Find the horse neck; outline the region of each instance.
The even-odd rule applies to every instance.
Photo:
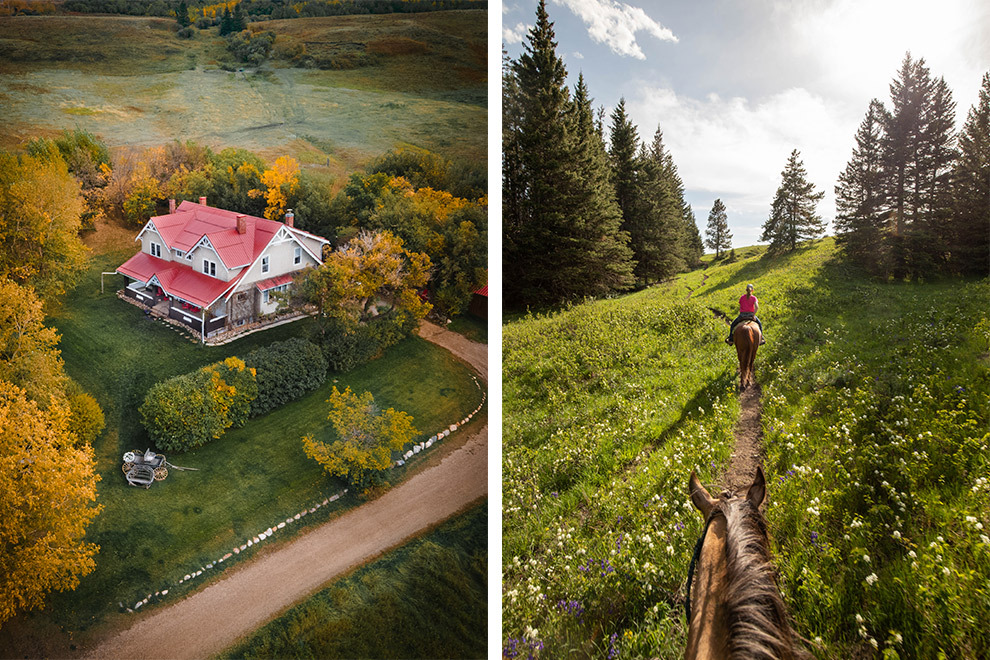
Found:
[[[716,515],[709,524],[698,560],[696,577],[692,593],[692,616],[689,626],[688,642],[685,657],[691,659],[723,658],[728,657],[728,630],[724,598],[727,576],[726,545],[727,529],[725,516]]]
[[[769,559],[765,526],[758,512],[742,500],[722,503],[722,515],[718,514],[713,518],[702,545],[693,592],[692,614],[685,657],[689,659],[700,658],[780,658],[787,659],[806,656],[795,644],[795,636],[789,626],[785,608],[778,591]]]

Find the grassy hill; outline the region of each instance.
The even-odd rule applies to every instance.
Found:
[[[396,146],[411,144],[457,159],[485,162],[487,150],[487,11],[460,11],[286,20],[252,24],[252,28],[276,32],[273,59],[257,69],[233,61],[215,30],[199,31],[189,40],[175,36],[175,20],[116,16],[0,16],[0,92],[6,120],[0,135],[0,147],[13,148],[35,137],[77,127],[101,136],[109,146],[150,145],[189,139],[218,148],[233,146],[260,152],[271,159],[287,153],[312,168],[340,177]],[[289,56],[302,48],[319,63],[343,69],[296,68]]]
[[[768,341],[757,359],[757,379],[762,387],[764,450],[769,487],[767,516],[782,590],[800,631],[818,657],[869,656],[884,650],[892,657],[985,657],[990,651],[984,613],[990,611],[990,513],[990,434],[990,285],[987,281],[880,284],[867,279],[840,259],[830,239],[772,258],[739,249],[737,262],[711,264],[665,285],[614,300],[587,303],[544,317],[528,317],[504,326],[503,515],[503,644],[508,655],[620,654],[625,657],[681,657],[686,637],[683,602],[687,565],[703,522],[686,497],[688,474],[695,468],[706,484],[716,483],[728,464],[738,403],[734,388],[735,354],[722,343],[726,327],[711,310],[732,314],[747,281],[755,284]]]

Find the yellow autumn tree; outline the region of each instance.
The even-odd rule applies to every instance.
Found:
[[[45,409],[53,399],[65,403],[68,383],[58,346],[59,336],[55,330],[43,325],[45,315],[42,303],[30,287],[19,285],[0,275],[0,299],[3,303],[0,307],[0,378],[21,387],[29,398]]]
[[[48,302],[56,300],[75,282],[86,264],[88,250],[78,236],[84,205],[80,184],[69,172],[65,161],[57,154],[44,158],[0,152],[0,276],[5,276],[18,283],[31,285],[42,299]]]
[[[67,406],[56,402],[45,411],[28,398],[23,389],[0,379],[0,550],[0,624],[20,611],[41,607],[48,592],[75,589],[81,577],[93,571],[98,546],[83,541],[87,526],[98,513],[95,462],[93,451],[88,445],[74,446],[75,437],[69,430],[70,414]]]
[[[286,211],[289,197],[298,190],[300,169],[299,164],[295,159],[289,156],[278,157],[273,166],[262,173],[261,181],[267,190],[256,189],[249,192],[252,197],[264,196],[267,204],[264,214],[265,218],[272,220],[280,220]]]
[[[344,478],[354,487],[368,488],[383,481],[384,472],[391,466],[391,451],[401,449],[418,433],[413,425],[413,418],[406,413],[389,408],[383,411],[378,408],[370,391],[357,396],[348,386],[342,393],[335,386],[327,402],[330,406],[328,417],[337,436],[336,440],[325,442],[308,435],[302,438],[303,447],[307,457],[316,460],[329,474]]]

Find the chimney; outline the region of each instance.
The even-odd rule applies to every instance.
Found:
[[[199,201],[199,202],[201,205],[206,206],[207,200],[208,199],[204,196],[200,196]]]
[[[169,199],[169,213],[173,215],[176,211],[176,201],[173,197],[172,199]]]
[[[246,234],[246,216],[243,214],[238,214],[236,218],[236,223],[237,233],[241,235]]]
[[[285,215],[285,224],[289,227],[294,227],[294,215],[292,209],[288,209]]]

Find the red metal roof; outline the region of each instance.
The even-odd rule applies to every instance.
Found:
[[[205,236],[228,269],[240,267],[252,263],[271,240],[275,233],[285,225],[283,223],[207,206],[188,201],[182,201],[174,213],[150,218],[151,222],[169,249],[175,249],[190,252]],[[244,218],[245,234],[237,233],[237,220],[240,215]]]
[[[479,289],[473,292],[473,293],[486,297],[488,296],[488,286],[486,285]]]
[[[264,280],[255,283],[256,288],[261,291],[263,291],[271,289],[281,285],[291,283],[293,280],[293,276],[297,273],[293,272],[294,273],[288,273]]]
[[[143,252],[139,252],[117,268],[117,272],[145,283],[150,282],[154,276],[160,287],[169,295],[206,308],[219,298],[229,288],[235,286],[240,278],[226,282],[196,271],[188,265],[164,260]]]

